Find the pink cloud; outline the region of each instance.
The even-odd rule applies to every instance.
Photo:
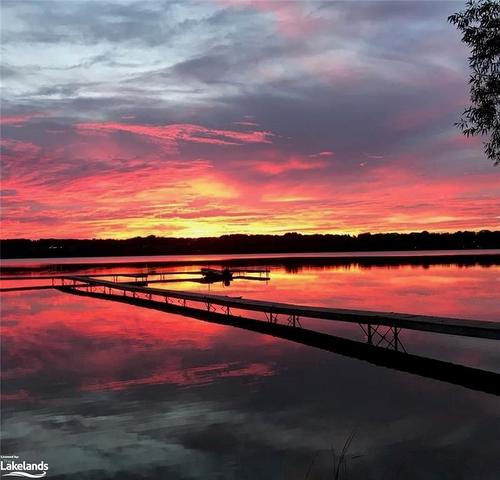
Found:
[[[473,148],[478,149],[482,145],[483,139],[477,136],[471,136],[467,137],[461,133],[457,131],[457,132],[442,139],[442,140],[438,145],[439,147],[458,148],[462,149],[465,148]]]
[[[11,156],[10,155],[18,157],[21,156],[21,157],[26,156],[32,157],[40,152],[40,147],[30,142],[25,142],[6,138],[2,138],[0,141],[0,146],[6,150],[7,155]]]
[[[213,130],[175,125],[166,127],[92,123],[81,129],[85,134],[57,138],[52,148],[9,139],[1,140],[5,149],[2,188],[15,191],[16,195],[2,197],[2,234],[4,238],[33,237],[123,238],[149,234],[185,236],[220,235],[224,233],[282,233],[287,231],[353,233],[368,231],[448,230],[494,228],[499,225],[495,177],[489,173],[471,176],[428,174],[418,167],[425,159],[420,155],[390,156],[386,162],[375,161],[362,168],[354,162],[347,169],[343,155],[324,150],[309,155],[285,152],[276,145],[259,148],[259,153],[244,148],[193,158],[181,153],[166,156],[161,142],[165,141],[174,148],[177,142],[208,134],[214,139],[242,145],[236,138],[245,133],[229,130]],[[145,143],[111,134],[119,131],[156,142]],[[460,143],[462,138],[450,136],[439,139]],[[101,135],[94,135],[103,124],[105,128]]]
[[[240,0],[236,1],[226,0],[219,0],[220,3],[236,8],[249,7],[262,12],[269,13],[274,20],[277,29],[283,36],[292,38],[305,37],[313,34],[326,27],[326,20],[315,17],[308,13],[302,3],[295,1],[256,0]]]
[[[453,106],[441,104],[429,106],[429,105],[418,107],[414,107],[409,110],[403,110],[397,113],[397,115],[389,121],[389,127],[394,129],[397,131],[409,131],[423,126],[438,120],[447,115],[449,111],[453,109]]]
[[[332,52],[304,56],[297,59],[297,64],[307,73],[313,76],[317,80],[322,82],[327,85],[349,85],[360,84],[367,75],[367,65],[361,62],[359,58],[345,52]]]
[[[162,126],[153,126],[128,124],[113,122],[104,122],[100,123],[82,123],[74,125],[78,132],[85,134],[104,134],[118,132],[124,132],[144,137],[152,141],[160,143],[163,147],[175,151],[179,142],[187,142],[203,144],[222,145],[229,145],[236,146],[246,144],[264,144],[271,143],[271,137],[274,135],[270,132],[257,130],[244,132],[234,130],[212,129],[198,125],[190,124],[174,124]]]
[[[254,127],[258,126],[258,124],[254,122],[250,121],[235,121],[237,122],[232,122],[236,125],[247,126]]]
[[[148,234],[186,236],[219,235],[225,233],[283,233],[287,231],[347,233],[387,231],[444,230],[498,228],[499,222],[494,193],[497,179],[490,175],[456,176],[444,179],[426,177],[424,181],[412,172],[392,167],[362,169],[356,174],[321,173],[313,183],[303,181],[303,170],[290,171],[290,175],[269,174],[269,181],[261,182],[248,176],[223,173],[214,168],[201,164],[187,171],[177,167],[158,166],[147,170],[108,174],[52,186],[25,185],[22,178],[12,180],[3,187],[16,189],[17,195],[3,201],[3,234],[5,238],[22,237],[29,231],[33,237],[114,237],[122,238]],[[84,193],[87,202],[80,202]]]
[[[327,166],[328,162],[320,159],[316,160],[305,160],[298,156],[295,156],[285,161],[273,160],[269,161],[269,160],[254,162],[253,167],[256,171],[269,175],[278,175],[285,172],[292,171],[302,171],[319,169]]]
[[[320,151],[322,152],[317,152],[319,153],[309,155],[309,157],[313,158],[318,157],[332,157],[334,154],[334,152],[330,151]]]
[[[0,125],[22,125],[27,122],[34,118],[37,118],[46,116],[45,114],[37,112],[32,112],[32,113],[10,116],[0,116]]]

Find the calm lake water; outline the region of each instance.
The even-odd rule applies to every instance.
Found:
[[[333,478],[332,461],[339,456],[347,439],[354,436],[346,453],[344,479],[500,479],[500,400],[497,396],[375,365],[362,361],[246,330],[124,304],[61,293],[54,290],[2,293],[2,454],[14,454],[27,461],[46,461],[49,465],[48,478],[109,479],[308,479]],[[500,321],[500,258],[485,262],[395,262],[377,265],[360,262],[282,261],[268,257],[270,281],[236,279],[228,286],[187,282],[157,283],[152,286],[313,305],[415,313]],[[500,373],[500,351],[498,341],[403,331],[400,337],[408,352]],[[334,322],[303,320],[303,326],[358,340],[364,338],[360,327]],[[112,273],[148,270],[143,267],[100,265],[81,267],[85,273]],[[201,265],[161,266],[161,270],[194,271]],[[13,286],[17,281],[2,281],[1,287]]]

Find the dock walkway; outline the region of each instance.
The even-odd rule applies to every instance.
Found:
[[[372,335],[378,326],[384,326],[392,329],[395,337],[395,344],[397,349],[397,336],[399,328],[445,334],[500,340],[500,322],[462,319],[411,314],[321,307],[291,304],[243,298],[147,287],[124,283],[120,283],[83,276],[65,276],[63,280],[65,288],[82,289],[88,292],[96,291],[104,295],[111,300],[118,295],[143,298],[152,302],[174,302],[185,307],[194,303],[203,311],[216,311],[216,307],[225,314],[232,315],[231,309],[264,313],[266,320],[272,323],[277,323],[279,315],[285,316],[289,325],[300,326],[300,318],[309,318],[354,323],[367,326],[365,331],[370,344]]]

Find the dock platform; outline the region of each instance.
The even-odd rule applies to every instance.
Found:
[[[111,299],[117,295],[143,298],[150,301],[173,302],[186,307],[194,304],[203,311],[221,311],[229,315],[233,309],[263,313],[268,322],[277,323],[279,314],[285,318],[288,324],[300,327],[300,318],[309,318],[354,323],[365,326],[369,344],[379,325],[392,328],[396,343],[399,329],[408,329],[443,334],[500,340],[500,322],[479,320],[472,320],[391,312],[384,312],[299,305],[236,297],[154,288],[114,282],[82,276],[67,276],[63,281],[67,287],[89,291],[98,291],[106,295]]]

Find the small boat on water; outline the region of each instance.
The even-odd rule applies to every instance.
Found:
[[[220,269],[222,270],[210,268],[201,268],[201,273],[205,278],[213,280],[230,280],[233,278],[233,274],[228,268]]]

